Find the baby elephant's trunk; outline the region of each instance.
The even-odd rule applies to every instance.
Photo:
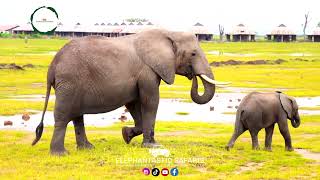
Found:
[[[294,128],[296,128],[300,126],[300,117],[297,118],[293,120],[291,120],[291,123]]]

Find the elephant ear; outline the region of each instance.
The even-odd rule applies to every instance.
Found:
[[[278,99],[280,99],[280,103],[284,111],[286,112],[287,116],[288,119],[292,119],[293,109],[292,104],[292,100],[287,96],[282,93],[279,93],[280,98]]]
[[[143,32],[139,35],[135,42],[135,47],[138,55],[145,64],[149,66],[152,70],[158,74],[161,78],[164,81],[168,84],[173,84],[175,76],[175,56],[176,46],[173,40],[166,35],[168,34],[158,30],[154,30],[156,31]]]

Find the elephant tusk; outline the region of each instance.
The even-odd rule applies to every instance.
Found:
[[[202,74],[199,76],[209,83],[217,85],[226,85],[231,83],[229,82],[222,82],[216,81],[203,74]]]

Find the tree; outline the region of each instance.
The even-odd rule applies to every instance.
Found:
[[[318,24],[318,27],[320,27],[320,21]]]
[[[224,41],[223,40],[224,32],[224,27],[223,26],[219,24],[219,30],[220,38],[220,42]]]
[[[309,22],[310,21],[309,12],[305,14],[305,21],[303,26],[303,30],[304,40],[306,40],[306,29]]]

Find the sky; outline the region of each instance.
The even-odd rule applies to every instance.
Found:
[[[236,24],[243,23],[252,30],[262,35],[268,33],[275,27],[282,23],[286,25],[291,29],[298,34],[302,34],[304,19],[304,14],[309,12],[311,19],[308,27],[307,32],[312,32],[320,20],[320,0],[222,0],[218,1],[214,0],[80,0],[1,0],[0,13],[0,25],[15,24],[27,24],[33,11],[39,7],[44,6],[51,6],[58,12],[60,21],[64,24],[74,24],[79,21],[82,24],[107,23],[122,22],[123,19],[132,18],[145,18],[158,25],[165,28],[180,30],[185,30],[189,28],[197,22],[199,22],[207,27],[213,33],[218,34],[218,24],[225,26],[225,32],[229,32]]]

